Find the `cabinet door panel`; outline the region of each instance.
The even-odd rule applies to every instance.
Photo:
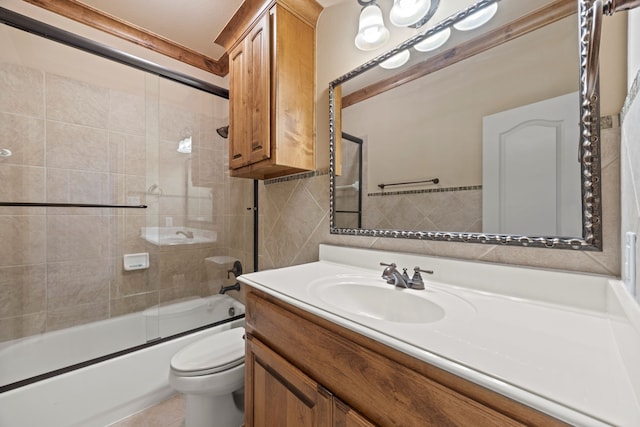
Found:
[[[245,42],[239,44],[230,52],[229,59],[230,98],[232,99],[230,106],[229,139],[231,143],[229,145],[229,167],[233,169],[243,166],[249,163],[250,159],[249,154],[250,134],[251,128],[246,125],[249,119],[249,109],[250,103],[248,87],[249,78],[248,71],[248,44],[245,39]]]
[[[332,396],[300,371],[265,346],[252,336],[247,335],[246,409],[245,420],[247,427],[302,427],[306,426],[329,427],[331,424]]]
[[[269,53],[269,14],[265,14],[252,30],[247,38],[251,54],[249,72],[250,77],[248,90],[251,102],[250,109],[251,128],[250,151],[250,162],[254,163],[270,157],[270,69],[271,63]]]

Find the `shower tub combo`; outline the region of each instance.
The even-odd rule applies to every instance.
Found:
[[[105,426],[164,400],[175,393],[169,386],[168,375],[171,357],[182,348],[198,339],[235,327],[243,327],[244,305],[227,295],[215,295],[204,298],[197,298],[149,309],[141,312],[6,343],[0,344],[0,384],[9,384],[34,375],[42,374],[117,352],[126,348],[134,348],[147,341],[148,337],[166,337],[217,322],[221,324],[151,345],[111,358],[4,392],[0,394],[0,426]]]

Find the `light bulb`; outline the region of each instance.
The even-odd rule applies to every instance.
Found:
[[[394,69],[399,67],[405,64],[410,58],[410,54],[409,50],[403,50],[384,61],[379,64],[382,68],[389,69]]]
[[[494,3],[477,11],[471,14],[457,23],[453,24],[454,28],[461,31],[469,31],[478,28],[483,25],[487,23],[495,14],[498,8],[498,3]]]
[[[428,12],[431,6],[431,0],[394,0],[394,4],[390,12],[389,18],[393,25],[400,27],[405,27],[410,26],[420,21]]]
[[[426,38],[413,46],[417,51],[424,52],[432,51],[437,49],[443,45],[449,38],[451,34],[451,29],[448,27]]]
[[[366,51],[376,49],[385,43],[389,37],[389,31],[384,25],[381,9],[377,4],[371,4],[362,9],[359,20],[359,29],[355,39],[355,44],[358,49]]]

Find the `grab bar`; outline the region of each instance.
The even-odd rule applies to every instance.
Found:
[[[439,178],[433,178],[431,179],[419,181],[403,182],[398,183],[382,184],[378,184],[378,187],[383,190],[384,190],[385,187],[390,186],[409,185],[413,184],[428,183],[430,182],[434,184],[438,184],[439,182]]]
[[[146,209],[148,205],[116,205],[94,204],[86,204],[64,203],[43,203],[21,202],[0,202],[0,207],[66,207],[89,208],[123,208],[142,209]]]

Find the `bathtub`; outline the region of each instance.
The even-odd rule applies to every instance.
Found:
[[[0,394],[0,426],[20,427],[25,426],[105,426],[170,397],[174,393],[168,383],[168,368],[171,357],[184,346],[206,336],[234,327],[242,327],[244,318],[233,321],[155,345],[12,390]],[[151,337],[165,336],[182,331],[187,324],[194,328],[231,317],[229,309],[235,317],[244,313],[244,306],[229,296],[215,295],[146,310],[147,311],[28,338],[0,347],[0,376],[5,384],[25,377],[47,372],[144,343]]]

